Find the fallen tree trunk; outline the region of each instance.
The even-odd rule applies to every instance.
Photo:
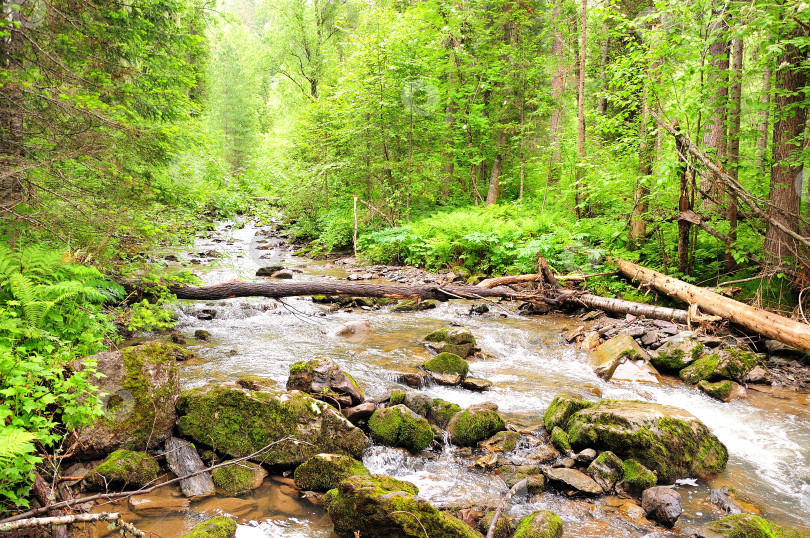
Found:
[[[705,312],[718,316],[756,333],[810,353],[810,326],[743,303],[682,281],[622,259],[617,259],[618,268],[622,274],[671,297],[676,298],[691,305],[696,305]]]
[[[561,302],[580,304],[589,308],[597,309],[616,314],[630,314],[636,316],[643,316],[647,318],[682,323],[687,323],[689,316],[687,311],[612,298],[608,298],[588,293],[578,294],[566,289],[556,284],[556,280],[551,285],[560,296]],[[531,275],[521,275],[501,277],[486,280],[477,285],[484,288],[496,285],[505,285],[529,282],[545,282],[549,280],[538,273]]]
[[[515,291],[508,288],[483,288],[475,286],[452,286],[425,285],[411,286],[405,285],[371,284],[331,281],[327,282],[312,281],[287,283],[277,282],[228,282],[214,285],[197,287],[189,286],[177,286],[169,289],[179,299],[214,300],[235,297],[257,296],[275,298],[294,296],[320,295],[387,298],[425,300],[430,299],[444,301],[451,299],[501,298],[521,300],[543,301],[543,296],[536,293]]]

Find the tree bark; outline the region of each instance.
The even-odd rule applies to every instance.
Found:
[[[708,76],[708,85],[711,92],[709,96],[707,105],[711,112],[709,129],[706,133],[703,140],[706,153],[720,168],[724,167],[727,151],[727,114],[729,57],[730,47],[728,39],[729,28],[725,10],[722,5],[718,10],[713,10],[716,17],[710,28],[713,38],[708,50],[709,67]],[[704,209],[714,209],[721,200],[724,191],[721,182],[713,175],[708,181],[708,185],[703,189],[710,195],[703,203]]]
[[[499,191],[499,178],[501,173],[503,156],[503,147],[506,141],[506,131],[502,128],[499,132],[497,142],[496,153],[492,167],[490,181],[487,196],[486,205],[492,205],[497,204]]]
[[[576,192],[575,196],[577,219],[581,218],[587,211],[586,207],[588,202],[587,187],[584,180],[584,165],[586,156],[585,143],[584,93],[585,87],[585,78],[587,43],[587,0],[582,0],[581,5],[580,32],[579,64],[578,69],[578,96],[577,105],[578,113],[577,146],[578,164],[576,174]]]
[[[9,35],[0,39],[0,60],[3,70],[11,74],[11,79],[0,85],[0,213],[11,210],[24,199],[24,177],[22,173],[15,170],[21,166],[24,153],[24,97],[22,85],[16,80],[22,70],[23,36],[21,9],[4,3],[0,8],[0,16],[10,23],[5,28]]]
[[[187,441],[171,436],[166,442],[166,456],[169,469],[177,476],[186,476],[205,469],[205,465],[192,444]],[[209,473],[203,472],[180,481],[181,490],[186,497],[195,500],[214,495],[215,491],[215,486]]]
[[[786,265],[789,257],[797,256],[797,245],[784,231],[773,222],[775,220],[791,231],[798,232],[798,217],[800,206],[801,175],[803,168],[800,158],[795,152],[801,148],[797,141],[805,129],[806,110],[802,105],[804,99],[803,90],[806,83],[806,74],[802,63],[807,59],[807,51],[792,42],[786,42],[778,61],[775,84],[775,109],[779,115],[773,127],[773,165],[771,173],[769,220],[766,232],[764,247],[766,262],[772,265]],[[799,37],[804,34],[797,28],[788,37]]]
[[[558,182],[560,178],[560,165],[562,157],[561,148],[561,131],[564,108],[563,98],[565,89],[565,76],[566,72],[563,35],[561,30],[562,22],[560,6],[563,0],[554,0],[552,15],[554,27],[552,46],[552,53],[554,57],[555,67],[551,82],[551,98],[553,102],[549,126],[549,144],[550,152],[547,182],[552,184]]]
[[[619,271],[627,277],[691,305],[696,305],[706,312],[723,318],[758,334],[784,343],[806,352],[810,352],[810,326],[743,303],[682,281],[622,259],[616,259]]]
[[[680,174],[679,214],[683,214],[688,211],[692,211],[692,201],[690,168],[687,157],[688,151],[684,142],[682,135],[679,133],[675,135]],[[689,261],[689,240],[691,223],[685,219],[678,218],[678,271],[682,274],[686,275],[690,274],[691,269]],[[677,130],[680,126],[676,123],[674,127]]]
[[[767,157],[767,152],[769,129],[769,118],[771,95],[771,88],[772,70],[769,63],[764,67],[763,74],[763,81],[760,100],[762,107],[760,114],[760,121],[758,138],[757,167],[758,170],[764,171],[765,167],[765,161]]]
[[[742,39],[734,39],[732,50],[731,83],[729,95],[728,128],[728,164],[729,174],[734,180],[738,179],[740,156],[740,133],[743,55],[744,47]],[[733,191],[726,189],[726,217],[729,223],[729,240],[725,246],[725,260],[724,267],[727,272],[733,271],[737,265],[731,249],[735,247],[737,236],[737,200]]]

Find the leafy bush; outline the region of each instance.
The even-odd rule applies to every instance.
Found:
[[[0,512],[5,504],[26,505],[32,470],[40,459],[36,452],[56,447],[65,431],[90,422],[100,411],[92,381],[97,373],[90,364],[79,373],[69,367],[72,361],[99,351],[106,337],[113,333],[114,328],[109,316],[102,312],[102,302],[122,297],[124,291],[94,268],[72,263],[70,256],[55,250],[31,247],[16,252],[0,245],[0,397]]]

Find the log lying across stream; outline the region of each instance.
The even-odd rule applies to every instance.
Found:
[[[756,333],[810,353],[810,325],[803,323],[760,309],[668,276],[625,260],[617,259],[616,262],[621,273],[631,279],[691,305],[696,305],[706,312],[720,317]]]

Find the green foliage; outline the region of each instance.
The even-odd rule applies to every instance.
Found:
[[[103,302],[122,297],[123,291],[117,284],[108,281],[96,268],[70,263],[70,255],[54,250],[34,246],[15,251],[0,245],[0,397],[0,459],[6,462],[0,474],[0,502],[24,505],[32,468],[40,459],[36,452],[57,447],[65,429],[87,424],[100,411],[91,382],[96,374],[91,365],[77,373],[68,367],[71,361],[99,351],[105,338],[113,333],[113,324],[101,308]]]

